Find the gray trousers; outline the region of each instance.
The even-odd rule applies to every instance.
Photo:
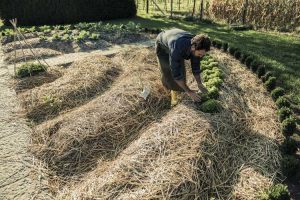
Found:
[[[184,92],[184,91],[175,81],[172,75],[169,59],[169,54],[165,52],[165,50],[161,48],[159,42],[156,42],[156,50],[157,60],[160,68],[161,74],[161,79],[163,86],[170,90]],[[182,71],[184,75],[184,81],[186,81],[186,74],[184,62],[184,59],[181,60]]]

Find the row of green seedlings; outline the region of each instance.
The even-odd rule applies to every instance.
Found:
[[[15,77],[18,78],[23,78],[37,75],[43,72],[46,72],[47,70],[47,66],[44,65],[39,63],[34,63],[28,62],[23,64],[19,67],[17,68]]]
[[[221,102],[217,100],[219,96],[220,88],[223,82],[223,76],[222,71],[218,68],[218,63],[212,56],[207,54],[201,61],[201,77],[202,81],[207,89],[208,89],[208,93],[200,93],[201,99],[200,110],[207,113],[214,113],[219,112],[222,108]]]
[[[271,71],[267,71],[266,64],[261,62],[252,55],[243,52],[238,48],[229,46],[228,43],[219,41],[220,40],[214,40],[212,43],[213,46],[226,52],[228,52],[243,64],[244,64],[254,73],[261,79],[264,85],[267,90],[271,95],[278,108],[277,112],[279,121],[281,122],[281,129],[285,139],[280,148],[283,154],[283,160],[282,158],[281,168],[283,173],[286,177],[291,178],[300,179],[300,162],[295,156],[297,149],[297,142],[290,137],[296,132],[296,119],[292,111],[290,102],[285,95],[286,93],[284,89],[280,87],[278,87],[276,82],[277,78],[273,74]],[[268,193],[270,197],[269,199],[286,199],[284,198],[271,198],[271,196],[279,191],[286,197],[287,188],[282,185],[277,186],[275,185]]]
[[[34,33],[38,35],[43,40],[47,40],[51,41],[55,40],[62,41],[74,41],[93,40],[97,40],[101,38],[101,32],[107,32],[116,33],[114,32],[123,33],[137,33],[142,31],[141,25],[131,21],[126,24],[119,25],[107,23],[100,22],[94,23],[80,23],[73,25],[60,25],[52,26],[46,25],[42,26],[22,27],[19,28],[20,32],[24,34],[29,33]],[[0,35],[3,37],[8,37],[13,38],[14,32],[13,28],[6,28],[2,30]]]

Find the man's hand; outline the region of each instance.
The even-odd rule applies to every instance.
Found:
[[[201,97],[198,95],[193,91],[189,91],[188,93],[187,91],[188,96],[195,102],[200,102],[201,101]]]
[[[203,93],[208,93],[208,91],[206,87],[201,83],[199,83],[198,86],[199,90]]]

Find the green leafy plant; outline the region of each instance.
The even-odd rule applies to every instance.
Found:
[[[281,153],[292,155],[296,153],[297,149],[298,149],[296,140],[293,139],[289,137],[285,138],[284,142],[281,144],[280,149],[283,152]]]
[[[221,79],[217,77],[218,78],[213,78],[209,79],[206,83],[205,81],[204,83],[207,88],[211,88],[215,86],[215,87],[219,88],[222,84],[223,83],[222,79]]]
[[[26,77],[33,76],[42,72],[46,71],[46,66],[40,64],[30,63],[26,63],[22,65],[22,66],[18,68],[16,72],[16,76],[20,78]]]
[[[217,40],[216,43],[216,48],[221,49],[222,47],[222,42],[219,40]]]
[[[285,93],[284,89],[280,87],[276,87],[275,89],[271,91],[271,95],[274,100],[277,100],[279,97],[284,95]]]
[[[258,68],[261,64],[259,61],[255,60],[250,64],[250,69],[254,72],[256,72]]]
[[[281,108],[277,111],[279,120],[281,122],[292,115],[293,114],[290,108],[284,107]]]
[[[222,108],[222,106],[220,102],[214,99],[210,99],[206,101],[200,105],[200,110],[206,113],[214,113],[219,112]]]
[[[226,52],[228,49],[228,45],[229,47],[228,43],[224,42],[222,44],[222,49]]]
[[[291,155],[285,155],[282,160],[281,163],[281,169],[284,175],[289,178],[295,177],[300,169],[300,163],[298,159]]]
[[[216,87],[214,86],[208,89],[208,96],[213,99],[217,99],[219,96],[219,89]]]
[[[265,66],[261,65],[260,65],[257,70],[256,73],[259,78],[260,78],[265,75],[266,71]]]
[[[234,54],[238,49],[239,48],[233,47],[229,47],[229,52],[231,55],[235,55]]]
[[[246,60],[250,55],[243,53],[242,54],[240,59],[241,63],[243,63],[244,64]]]
[[[276,86],[276,78],[274,77],[269,77],[269,78],[264,84],[266,88],[268,91],[272,91]]]
[[[245,62],[246,65],[249,69],[251,64],[254,60],[254,57],[252,56],[248,56],[245,61]]]
[[[296,119],[292,116],[289,117],[283,120],[281,125],[282,131],[285,136],[289,136],[293,135],[294,131],[295,133],[296,127]]]
[[[276,100],[276,104],[278,108],[286,107],[289,108],[290,107],[290,103],[286,97],[282,96],[280,97]]]
[[[265,75],[261,77],[263,82],[266,82],[272,75],[273,77],[273,73],[272,72],[269,72],[265,73]]]
[[[236,59],[240,59],[241,55],[241,53],[238,49],[236,52],[235,50],[234,56]]]
[[[275,185],[274,185],[270,188],[269,189],[264,191],[261,195],[261,200],[290,200],[290,194],[286,185],[281,184],[277,184]]]

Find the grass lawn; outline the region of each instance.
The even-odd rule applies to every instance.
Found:
[[[174,20],[166,18],[154,18],[148,15],[140,14],[137,17],[130,20],[141,24],[142,27],[167,29],[173,27],[180,28],[195,33],[203,32],[216,39],[220,39],[246,51],[250,52],[256,56],[261,60],[267,63],[271,64],[271,69],[278,78],[278,83],[283,87],[288,90],[293,100],[300,106],[300,36],[271,32],[262,32],[250,30],[248,31],[237,31],[229,30],[226,25],[201,23],[189,22],[181,20]],[[124,20],[115,20],[109,22],[119,24],[128,22],[128,19]]]

